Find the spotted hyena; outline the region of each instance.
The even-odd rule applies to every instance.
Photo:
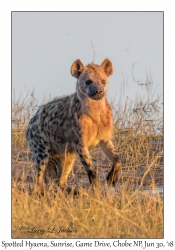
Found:
[[[37,182],[39,186],[43,186],[44,174],[47,166],[54,163],[61,166],[57,171],[60,186],[64,188],[67,186],[67,179],[70,172],[72,170],[76,155],[78,155],[88,175],[90,183],[93,183],[97,177],[95,170],[93,169],[90,154],[88,148],[99,144],[106,155],[113,163],[111,171],[108,174],[106,179],[109,185],[115,185],[118,177],[118,172],[121,165],[113,144],[111,140],[114,128],[112,114],[110,106],[106,98],[106,94],[108,83],[108,78],[113,72],[113,67],[112,63],[109,59],[105,59],[100,66],[92,63],[86,66],[78,59],[71,65],[71,73],[73,77],[77,78],[76,91],[74,94],[56,99],[44,105],[40,106],[33,118],[31,119],[26,133],[26,137],[34,157],[37,175]]]

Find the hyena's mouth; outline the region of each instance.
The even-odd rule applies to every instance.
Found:
[[[103,98],[104,97],[104,93],[100,94],[98,93],[94,95],[89,95],[90,98],[94,100],[99,100]]]

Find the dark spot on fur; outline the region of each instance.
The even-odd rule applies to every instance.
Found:
[[[42,159],[44,158],[42,154],[37,155]]]
[[[39,148],[44,150],[46,148],[41,144],[39,144]]]
[[[77,145],[79,142],[79,140],[77,138],[75,142]]]
[[[38,158],[37,163],[40,164],[40,160]]]
[[[48,152],[49,153],[52,151],[49,149]]]
[[[30,134],[30,138],[33,139],[33,135],[31,131]]]
[[[60,112],[59,117],[61,121],[64,115],[63,114],[63,113],[61,113]]]
[[[40,148],[39,151],[41,154],[43,151],[43,149]]]
[[[62,127],[64,122],[63,120],[60,124],[60,127]]]
[[[48,155],[46,154],[44,155],[45,159]]]
[[[75,100],[75,104],[77,104],[79,101],[77,97]]]

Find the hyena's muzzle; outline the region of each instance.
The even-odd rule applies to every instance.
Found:
[[[94,84],[92,84],[89,86],[89,90],[88,93],[89,97],[95,100],[99,100],[105,95],[104,90],[102,87]]]

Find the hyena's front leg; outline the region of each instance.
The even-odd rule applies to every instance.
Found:
[[[118,179],[118,173],[121,167],[121,163],[117,154],[115,150],[115,148],[112,142],[110,141],[101,141],[100,144],[101,147],[104,152],[107,156],[113,163],[111,171],[108,174],[106,179],[109,186],[114,186]]]
[[[93,170],[92,163],[90,155],[88,148],[83,145],[84,144],[79,144],[77,147],[77,151],[81,161],[84,167],[85,168],[88,175],[88,177],[91,185],[97,178],[97,175],[95,171]]]

